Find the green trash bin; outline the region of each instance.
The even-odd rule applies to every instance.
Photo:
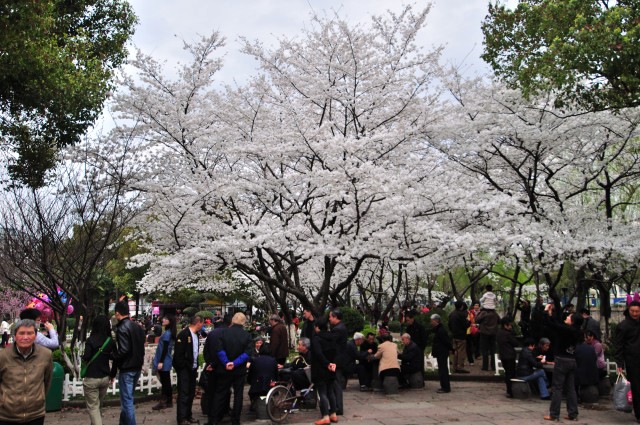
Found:
[[[64,370],[61,364],[53,361],[53,366],[52,381],[49,389],[46,395],[45,410],[48,412],[60,411],[62,407],[63,388],[64,378]]]

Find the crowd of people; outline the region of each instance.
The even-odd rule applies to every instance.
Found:
[[[269,390],[275,381],[289,379],[297,391],[309,388],[312,382],[318,394],[320,416],[315,425],[336,423],[345,411],[343,392],[349,377],[357,376],[360,391],[372,391],[374,379],[383,384],[388,379],[397,380],[403,389],[418,381],[424,383],[424,352],[431,340],[431,354],[438,362],[439,394],[452,392],[448,364],[451,358],[452,373],[470,373],[466,367],[482,359],[481,370],[494,371],[496,351],[503,366],[507,397],[513,397],[512,379],[530,382],[542,400],[550,400],[549,414],[543,418],[552,422],[560,419],[563,394],[566,398],[567,420],[577,420],[580,388],[608,379],[599,323],[586,310],[576,313],[568,302],[559,313],[553,303],[544,305],[538,300],[533,307],[526,301],[519,302],[521,338],[514,336],[514,318],[508,315],[500,317],[496,311],[496,298],[489,284],[482,298],[469,308],[463,301],[455,302],[446,328],[439,314],[431,314],[429,331],[416,320],[420,312],[410,308],[402,312],[401,351],[389,332],[355,333],[350,339],[340,309],[332,309],[327,316],[315,317],[311,310],[305,308],[295,344],[297,357],[288,362],[292,339],[282,314],[271,314],[266,336],[251,337],[245,314],[225,315],[205,332],[206,319],[196,314],[179,330],[175,315],[162,315],[153,366],[161,384],[161,400],[152,408],[156,410],[172,408],[174,398],[170,370],[175,370],[177,377],[176,417],[178,425],[196,424],[193,407],[197,384],[204,387],[202,407],[210,425],[217,425],[228,415],[232,424],[239,424],[245,385],[249,386],[250,410]],[[135,424],[134,391],[144,363],[145,344],[149,339],[142,324],[130,319],[128,302],[122,300],[115,305],[114,324],[104,315],[93,320],[82,358],[85,401],[92,425],[102,425],[101,407],[109,386],[117,376],[120,390],[121,424]],[[26,308],[13,328],[13,348],[0,350],[0,395],[6,402],[0,408],[0,424],[17,422],[38,425],[44,423],[44,395],[51,381],[52,368],[51,351],[59,345],[54,326],[47,322],[41,323],[40,311]],[[637,366],[640,352],[640,301],[631,301],[625,313],[625,320],[619,324],[613,343],[618,371],[625,370],[631,383],[634,411],[640,423],[640,370]],[[11,395],[22,390],[33,402],[26,406]],[[198,377],[200,358],[204,358],[203,373]]]

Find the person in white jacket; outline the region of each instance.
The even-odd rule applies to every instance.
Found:
[[[48,337],[41,332],[37,332],[35,344],[54,350],[59,347],[59,340],[57,332],[54,328],[53,324],[48,321],[41,323],[42,314],[38,309],[28,308],[20,312],[20,319],[30,319],[35,321],[38,328],[42,328],[43,325],[48,332]]]

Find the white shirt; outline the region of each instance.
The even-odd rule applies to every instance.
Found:
[[[190,331],[192,338],[192,345],[194,362],[192,366],[193,369],[197,369],[198,365],[199,342],[199,338],[197,334],[194,334],[190,329]]]

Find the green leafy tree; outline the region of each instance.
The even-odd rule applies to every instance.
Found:
[[[640,105],[640,48],[640,0],[521,0],[515,9],[510,9],[498,2],[491,4],[482,26],[485,48],[482,58],[491,65],[496,74],[512,86],[521,89],[526,96],[542,92],[556,91],[559,104],[576,104],[588,110],[615,109]]]
[[[133,33],[136,18],[127,0],[4,0],[0,4],[0,147],[10,154],[9,170],[13,179],[33,187],[41,187],[44,183],[46,171],[54,166],[57,148],[76,143],[98,116],[111,89],[114,70],[122,64],[127,55],[126,44]]]

